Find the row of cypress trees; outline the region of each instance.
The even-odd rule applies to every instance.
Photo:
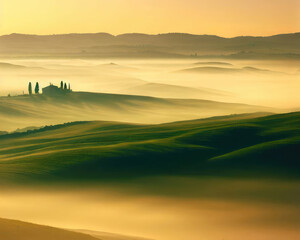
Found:
[[[60,87],[62,90],[69,90],[70,91],[71,90],[70,83],[69,83],[67,88],[67,83],[65,83],[62,81],[61,80]]]
[[[40,83],[36,82],[35,89],[35,94],[39,94],[39,84]],[[29,82],[28,89],[29,95],[32,95],[32,86],[31,82]]]

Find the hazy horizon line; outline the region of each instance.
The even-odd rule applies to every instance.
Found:
[[[38,36],[51,36],[72,35],[88,35],[103,34],[107,34],[115,37],[125,35],[131,35],[135,34],[153,36],[161,35],[176,34],[183,34],[197,36],[214,36],[222,38],[229,39],[241,37],[269,37],[283,35],[300,34],[300,30],[296,32],[281,33],[270,35],[239,35],[231,37],[224,37],[220,35],[214,34],[199,34],[184,32],[174,32],[150,33],[134,32],[130,32],[118,34],[114,34],[107,32],[79,32],[61,33],[43,34],[25,33],[21,33],[13,32],[15,33],[4,34],[0,35],[0,37],[6,36],[17,35]]]

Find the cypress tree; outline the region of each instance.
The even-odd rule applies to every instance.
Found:
[[[65,82],[64,86],[64,90],[67,90],[67,84]]]
[[[63,81],[61,81],[60,86],[61,89],[63,89]]]
[[[39,94],[39,83],[37,81],[35,88],[35,94]]]
[[[28,89],[29,96],[30,95],[32,95],[32,86],[31,82],[29,82]]]
[[[70,82],[68,85],[68,90],[70,91],[71,90],[70,86]]]

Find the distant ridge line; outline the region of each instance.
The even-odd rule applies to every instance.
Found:
[[[151,34],[135,32],[131,33],[113,34],[105,32],[96,32],[94,33],[76,33],[48,34],[36,34],[16,33],[6,34],[0,35],[0,39],[1,37],[16,36],[24,36],[41,37],[62,36],[82,36],[87,35],[85,36],[98,35],[104,35],[113,37],[117,37],[133,35],[146,36],[154,36],[175,35],[181,35],[199,37],[213,37],[225,39],[246,38],[266,38],[279,36],[294,35],[299,35],[300,37],[300,32],[284,33],[269,35],[261,36],[263,35],[242,35],[231,37],[223,37],[218,35],[210,34],[194,34],[190,33],[174,32],[165,33]]]

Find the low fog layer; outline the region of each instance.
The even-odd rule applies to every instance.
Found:
[[[298,92],[299,87],[299,61],[293,60],[269,61],[265,60],[257,61],[226,60],[215,62],[205,60],[201,61],[197,60],[170,59],[160,60],[122,60],[118,59],[106,60],[79,60],[75,59],[31,60],[2,59],[0,65],[0,95],[14,95],[27,93],[27,86],[29,81],[34,83],[38,81],[41,88],[47,86],[51,83],[59,85],[60,81],[70,82],[74,91],[104,92],[109,93],[130,94],[172,98],[189,98],[242,103],[280,108],[299,108],[300,100]]]
[[[201,239],[214,240],[224,239],[241,240],[280,240],[284,239],[297,240],[300,234],[299,229],[300,220],[299,215],[299,182],[295,181],[256,180],[239,179],[210,179],[176,178],[166,179],[159,178],[155,179],[141,179],[137,182],[91,186],[73,187],[38,188],[8,189],[2,188],[0,195],[0,206],[1,216],[70,229],[86,229],[103,232],[121,233],[127,235],[140,236],[152,239],[171,240],[180,240],[184,239],[197,240]],[[101,239],[105,239],[102,235]]]
[[[81,91],[125,94],[165,98],[210,100],[222,102],[241,103],[275,108],[284,111],[298,110],[300,99],[298,92],[300,82],[299,77],[298,61],[227,61],[161,60],[40,60],[21,60],[5,59],[0,65],[0,94],[4,96],[10,94],[12,98],[0,98],[1,111],[0,116],[2,131],[28,127],[82,120],[101,120],[126,121],[140,123],[156,123],[199,118],[220,115],[258,111],[276,111],[268,108],[229,107],[221,104],[207,104],[203,102],[191,100],[187,101],[159,100],[131,97],[114,96],[102,98],[91,97],[94,100],[87,100],[87,95],[81,100],[77,98],[73,103],[71,99],[59,101],[47,100],[37,101],[38,97],[32,101],[25,97],[13,97],[17,95],[27,94],[28,82],[39,82],[41,89],[52,83],[59,86],[60,80],[69,83],[74,91]]]

